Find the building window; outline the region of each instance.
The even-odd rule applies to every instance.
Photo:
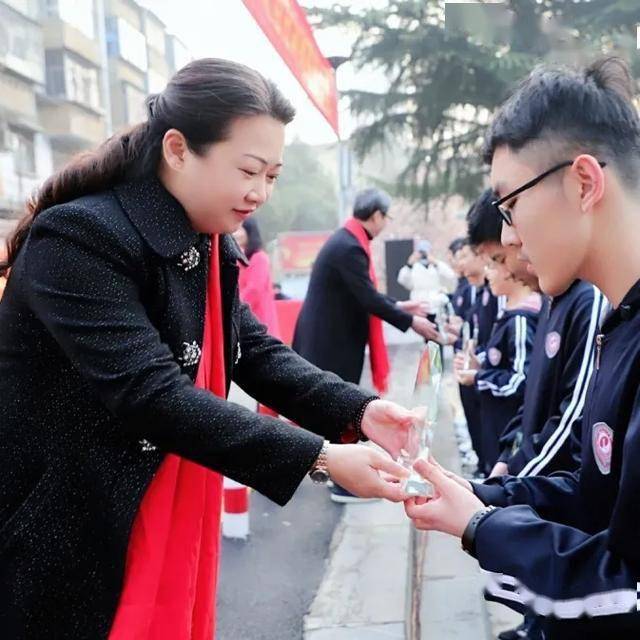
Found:
[[[116,18],[111,18],[108,23],[108,27],[107,42],[110,56],[120,56],[121,58],[142,71],[147,71],[148,65],[146,42],[145,36],[128,22],[120,17]]]
[[[20,75],[36,82],[44,82],[44,48],[42,36],[42,30],[40,26],[32,22],[6,5],[0,2],[0,63]]]
[[[20,175],[27,175],[32,176],[36,174],[36,161],[34,133],[28,130],[11,126],[10,129],[13,139],[14,156],[16,173]]]
[[[95,9],[93,0],[47,0],[48,11],[49,15],[57,16],[66,23],[76,28],[90,39],[94,39],[96,35]]]
[[[146,94],[142,91],[128,83],[123,83],[125,107],[125,120],[128,125],[132,125],[146,120],[146,111],[145,102]]]
[[[80,59],[61,51],[55,50],[46,52],[47,72],[47,91],[50,96],[64,99],[78,103],[96,110],[100,109],[99,75],[97,69],[80,61]]]

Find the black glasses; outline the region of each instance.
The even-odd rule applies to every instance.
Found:
[[[534,186],[551,174],[559,170],[572,165],[574,160],[569,161],[565,161],[551,168],[525,184],[503,197],[492,202],[505,223],[509,226],[513,225],[511,211],[501,205]],[[598,161],[599,166],[604,168],[607,163]]]

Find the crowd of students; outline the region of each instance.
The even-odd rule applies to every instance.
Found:
[[[468,213],[469,238],[452,245],[458,267],[466,277],[453,298],[460,318],[449,326],[457,332],[464,319],[478,338],[456,357],[455,366],[470,432],[480,460],[478,477],[474,483],[441,468],[435,460],[418,462],[417,469],[436,486],[436,499],[407,501],[405,509],[418,528],[455,534],[489,576],[487,595],[527,614],[525,623],[502,638],[631,638],[639,635],[640,546],[638,542],[640,471],[635,457],[640,445],[640,349],[637,337],[640,326],[640,264],[637,202],[640,180],[640,120],[633,102],[633,82],[625,62],[615,57],[598,61],[583,71],[546,68],[535,69],[500,109],[489,130],[485,150],[491,169],[491,185]],[[494,297],[506,295],[502,309]]]

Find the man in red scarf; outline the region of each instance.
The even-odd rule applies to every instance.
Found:
[[[389,363],[381,322],[388,322],[404,332],[411,328],[425,338],[438,340],[438,331],[424,316],[426,311],[419,303],[395,301],[377,290],[377,281],[369,244],[385,227],[391,202],[389,195],[379,189],[366,189],[357,195],[354,205],[353,217],[334,233],[321,250],[314,264],[306,297],[295,330],[293,348],[306,359],[320,368],[336,373],[348,382],[359,383],[364,362],[365,346],[369,345],[373,383],[379,393],[383,394],[388,390]],[[361,501],[340,487],[334,486],[332,490],[332,500],[339,502]]]

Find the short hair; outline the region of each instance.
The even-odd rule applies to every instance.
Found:
[[[486,135],[483,155],[486,162],[490,163],[497,148],[505,145],[513,151],[518,151],[535,142],[542,142],[557,157],[554,161],[569,160],[568,154],[585,152],[614,165],[622,180],[629,186],[636,186],[640,177],[640,120],[632,101],[634,92],[633,81],[627,64],[619,57],[606,57],[598,60],[581,72],[562,67],[539,67],[534,69],[499,110]]]
[[[492,203],[495,199],[495,195],[491,188],[485,190],[471,207],[467,215],[468,234],[468,238],[471,245],[477,246],[485,242],[501,242],[502,221],[495,207]]]
[[[353,211],[353,216],[360,220],[367,220],[377,211],[381,212],[383,216],[386,215],[391,205],[391,198],[388,193],[382,190],[374,188],[368,188],[358,193],[355,199]]]
[[[247,245],[245,250],[245,254],[248,260],[257,252],[263,248],[263,243],[259,227],[257,221],[253,218],[247,218],[241,223],[247,235]]]
[[[468,243],[467,238],[462,237],[458,237],[451,242],[448,247],[449,251],[454,255],[464,246]]]

